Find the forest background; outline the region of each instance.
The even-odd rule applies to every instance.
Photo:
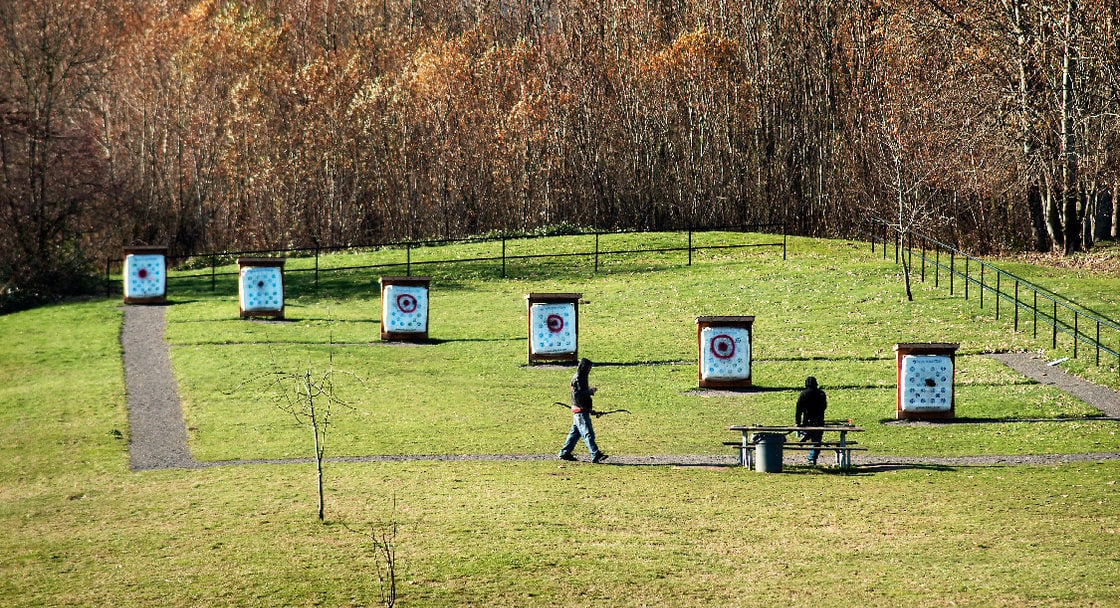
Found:
[[[0,305],[85,289],[94,264],[132,244],[167,244],[173,256],[234,249],[365,244],[396,240],[593,227],[597,229],[660,229],[780,222],[792,233],[819,236],[864,236],[873,217],[929,233],[976,253],[1013,250],[1076,252],[1117,235],[1120,179],[1120,1],[1096,0],[5,0],[0,3]]]

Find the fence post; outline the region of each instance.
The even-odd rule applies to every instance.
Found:
[[[1015,285],[1015,297],[1014,320],[1014,331],[1018,332],[1019,328],[1019,282],[1016,278]]]
[[[1032,338],[1037,340],[1037,328],[1038,310],[1037,301],[1038,297],[1038,293],[1036,289],[1032,289],[1033,297],[1033,304],[1032,311],[1033,323]]]
[[[216,291],[216,255],[212,254],[210,257],[211,267],[211,290],[212,292]]]
[[[935,287],[939,287],[939,281],[940,259],[940,245],[935,243]]]
[[[981,267],[979,285],[979,306],[981,310],[984,308],[984,300],[985,284],[984,280],[985,268],[985,264],[981,262]]]
[[[923,238],[921,241],[920,257],[921,265],[921,282],[925,283],[926,257],[925,241]]]
[[[950,297],[954,295],[955,271],[955,250],[950,250],[950,285],[949,289],[950,293]]]
[[[1001,283],[1001,273],[997,272],[996,290],[995,295],[996,299],[995,304],[995,316],[996,320],[1000,320],[1000,311],[1001,289],[1000,285]]]
[[[317,240],[315,246],[315,263],[314,286],[317,291],[319,287],[319,264],[320,246]]]
[[[969,257],[965,256],[965,271],[964,275],[965,281],[965,296],[966,300],[969,299],[969,285],[970,281],[969,270]]]
[[[1058,323],[1057,308],[1057,304],[1056,300],[1052,300],[1053,305],[1052,328],[1053,326],[1052,335],[1052,349],[1056,351],[1057,345],[1057,333]]]

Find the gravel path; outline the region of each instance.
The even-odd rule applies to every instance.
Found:
[[[171,369],[168,344],[164,338],[166,306],[126,306],[121,336],[130,427],[130,465],[133,470],[272,464],[309,464],[313,459],[272,459],[198,462],[191,457],[176,383]],[[1053,465],[1077,462],[1120,460],[1120,451],[1103,453],[1009,456],[923,457],[874,456],[853,453],[852,461],[858,472],[872,472],[908,468],[947,468],[967,466],[1012,465]],[[1037,381],[1056,386],[1098,408],[1107,416],[1120,419],[1120,395],[1110,389],[1098,386],[1049,366],[1034,354],[1000,354],[992,356]],[[634,456],[611,456],[606,463],[620,466],[734,467],[738,460],[732,453],[724,456],[668,455]],[[327,458],[328,462],[481,461],[547,461],[556,459],[554,454],[469,455],[404,455]],[[791,465],[804,462],[804,456],[797,452],[785,455],[784,464]],[[822,454],[822,461],[827,461],[830,454]]]
[[[1046,385],[1052,385],[1078,398],[1095,407],[1108,417],[1120,418],[1120,394],[1113,390],[1090,382],[1066,372],[1059,367],[1050,365],[1037,354],[1023,353],[1000,353],[988,355],[992,358],[1000,361],[1026,376]]]
[[[185,426],[175,380],[171,368],[168,346],[164,338],[166,308],[162,306],[125,306],[121,337],[126,385],[126,400],[129,413],[130,435],[130,465],[133,470],[172,468],[192,468],[197,466],[189,451]]]

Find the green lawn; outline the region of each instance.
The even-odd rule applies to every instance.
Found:
[[[1049,467],[915,467],[865,470],[848,476],[799,466],[768,476],[732,467],[606,466],[544,462],[412,462],[327,465],[327,525],[315,520],[313,468],[309,465],[255,465],[133,473],[127,467],[128,430],[120,352],[121,305],[115,299],[42,308],[0,318],[0,605],[228,605],[365,606],[379,603],[373,545],[360,532],[397,514],[400,606],[698,606],[772,602],[845,606],[1012,605],[1106,606],[1118,604],[1119,461]],[[173,281],[167,332],[196,460],[309,457],[311,439],[280,410],[259,376],[276,366],[291,371],[327,361],[366,379],[339,386],[355,409],[339,411],[328,442],[327,456],[382,454],[549,454],[556,451],[571,418],[550,402],[565,399],[571,368],[526,365],[525,292],[582,291],[580,352],[601,364],[592,373],[600,407],[634,412],[597,420],[601,447],[616,455],[678,454],[722,455],[729,423],[790,423],[797,389],[809,373],[830,393],[829,418],[850,418],[868,430],[859,438],[877,455],[930,455],[1120,452],[1119,423],[1105,421],[1013,422],[1027,418],[1082,418],[1091,408],[981,356],[985,351],[1047,347],[930,282],[915,285],[915,302],[905,303],[897,269],[857,243],[792,239],[787,262],[772,248],[701,252],[686,267],[683,253],[604,257],[596,274],[589,258],[511,262],[504,280],[493,265],[422,267],[433,276],[430,345],[381,344],[377,271],[322,272],[317,293],[308,272],[289,274],[288,322],[239,321],[233,279]],[[894,415],[894,342],[959,341],[957,415],[1008,420],[1004,423],[925,426],[883,425]],[[755,314],[755,392],[717,397],[696,392],[696,315]],[[321,268],[395,262],[399,250],[322,257]],[[413,260],[477,256],[471,247],[412,252]],[[1086,374],[1119,386],[1115,360]],[[562,239],[550,239],[555,251],[583,247]],[[1081,282],[1066,276],[1073,300]]]

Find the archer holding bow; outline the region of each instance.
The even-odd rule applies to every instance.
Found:
[[[564,445],[558,455],[559,459],[569,461],[577,460],[571,453],[578,441],[582,437],[591,455],[593,463],[599,463],[606,459],[607,455],[599,450],[595,438],[595,434],[590,416],[598,414],[593,409],[593,403],[592,396],[597,392],[597,388],[589,386],[589,374],[593,363],[588,358],[581,358],[578,363],[576,373],[571,382],[571,410],[573,414],[573,423]]]

